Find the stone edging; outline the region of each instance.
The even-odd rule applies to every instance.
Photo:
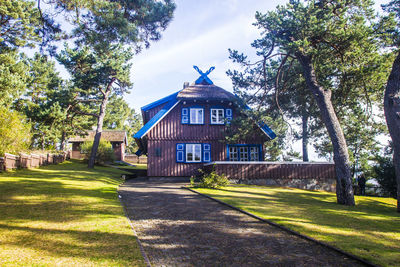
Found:
[[[119,193],[118,188],[117,190],[118,198],[122,207],[124,211],[125,216],[127,219],[136,238],[137,242],[139,246],[140,251],[144,259],[145,263],[147,267],[151,267],[151,264],[149,259],[138,236],[131,221],[128,216],[124,203],[122,201],[122,197]],[[118,187],[119,189],[119,186]]]
[[[359,261],[367,266],[374,267],[379,267],[379,266],[357,256],[340,249],[321,241],[315,239],[305,235],[273,222],[269,220],[265,219],[253,214],[236,207],[224,202],[207,195],[203,194],[192,189],[184,186],[180,188],[186,189],[197,194],[212,200],[218,203],[240,212],[270,225],[278,228],[303,239],[308,240],[328,248],[333,250],[352,259]]]

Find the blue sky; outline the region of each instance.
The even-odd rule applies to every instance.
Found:
[[[193,68],[194,64],[204,71],[213,66],[217,67],[209,76],[215,84],[231,92],[232,86],[230,80],[224,73],[233,66],[229,59],[228,48],[236,49],[250,54],[253,53],[250,43],[259,36],[258,30],[252,25],[256,11],[266,12],[273,9],[279,4],[283,4],[287,1],[274,0],[270,1],[252,0],[241,1],[237,0],[200,1],[192,0],[176,0],[177,7],[172,21],[160,41],[153,43],[149,49],[143,51],[133,59],[132,78],[134,85],[132,90],[125,98],[130,105],[138,112],[140,107],[181,89],[184,82],[194,82],[199,75]]]

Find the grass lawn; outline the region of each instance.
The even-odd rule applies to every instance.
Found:
[[[122,172],[114,168],[97,167],[93,170],[87,169],[85,165],[77,161],[67,161],[58,165],[53,165],[31,170],[20,170],[8,173],[0,173],[0,266],[8,265],[29,266],[52,266],[56,265],[67,266],[145,266],[135,237],[125,216],[116,191],[117,187],[123,181],[120,177]]]
[[[336,195],[332,193],[285,188],[241,185],[235,185],[222,188],[221,190],[212,189],[194,188],[199,192],[203,193],[242,209],[261,217],[267,219],[314,238],[325,242],[379,265],[388,266],[400,266],[400,214],[396,212],[396,200],[391,198],[368,197],[356,196],[356,207],[348,207],[336,204]]]

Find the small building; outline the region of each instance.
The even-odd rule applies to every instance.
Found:
[[[192,85],[185,83],[183,89],[164,98],[160,99],[141,108],[144,126],[133,136],[139,147],[137,155],[148,155],[148,176],[191,176],[205,164],[215,161],[264,161],[264,143],[276,137],[275,133],[263,122],[254,123],[254,136],[236,143],[226,143],[227,125],[233,118],[243,116],[243,109],[248,108],[239,105],[238,98],[231,93],[215,85],[207,76],[214,68],[204,73],[195,67],[201,75]]]
[[[101,136],[101,140],[109,141],[111,144],[115,154],[116,161],[124,160],[125,155],[125,151],[128,144],[126,131],[116,130],[103,130]],[[94,141],[95,131],[87,131],[87,135],[83,136],[77,136],[70,138],[68,142],[72,144],[71,158],[76,159],[81,159],[86,155],[82,153],[81,148],[81,143],[88,141]]]

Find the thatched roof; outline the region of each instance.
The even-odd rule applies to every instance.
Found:
[[[189,86],[188,86],[179,92],[177,96],[177,99],[188,100],[224,100],[231,101],[235,100],[235,96],[231,93],[219,87],[212,84],[211,85],[207,84],[193,84]]]
[[[101,136],[101,140],[105,140],[111,142],[125,142],[126,145],[127,143],[127,138],[126,133],[125,131],[115,130],[103,130]],[[87,135],[85,136],[76,136],[69,139],[69,142],[78,142],[93,141],[95,133],[95,131],[87,131]]]

